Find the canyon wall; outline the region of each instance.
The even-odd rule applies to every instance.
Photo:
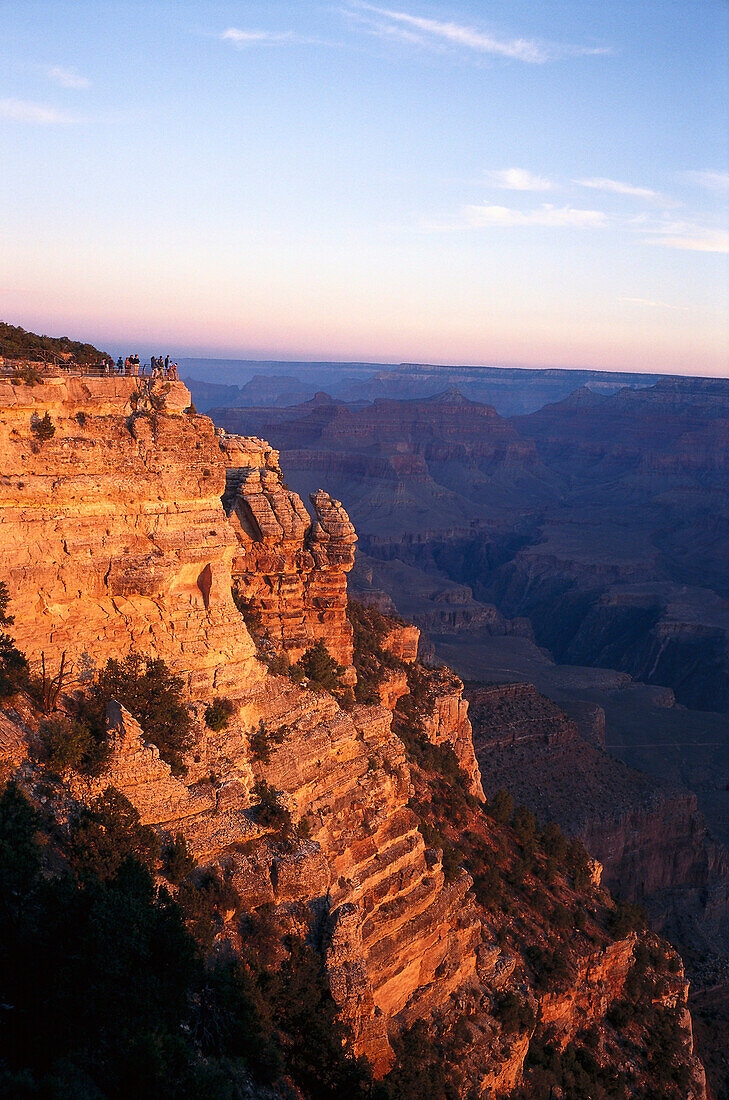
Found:
[[[225,489],[225,468],[216,432],[209,420],[184,413],[190,402],[189,393],[179,382],[163,387],[131,378],[71,378],[53,378],[33,387],[0,381],[0,448],[4,457],[0,488],[0,548],[4,579],[12,595],[16,642],[36,665],[42,654],[55,674],[63,652],[77,668],[84,652],[98,665],[133,648],[164,658],[175,671],[184,675],[193,694],[209,694],[213,688],[240,692],[260,677],[254,646],[230,597],[230,565],[238,543],[219,501]],[[36,426],[47,413],[55,430],[51,439],[39,440]]]
[[[574,912],[583,905],[587,932],[574,938],[575,964],[563,989],[534,993],[524,928],[535,945],[554,942],[555,933],[536,903],[555,905],[533,875],[526,892],[518,894],[517,845],[511,833],[500,835],[478,805],[482,790],[461,682],[450,673],[433,674],[423,721],[426,740],[451,747],[470,779],[470,796],[458,791],[465,834],[501,852],[503,879],[516,898],[502,913],[480,902],[473,877],[423,817],[434,791],[440,799],[448,784],[436,775],[426,791],[424,773],[393,729],[393,706],[353,705],[348,711],[318,684],[268,673],[231,595],[232,584],[259,616],[274,646],[293,655],[321,639],[343,665],[351,664],[351,632],[344,611],[355,536],[343,507],[324,493],[313,495],[314,519],[283,483],[275,452],[259,439],[222,437],[204,417],[188,413],[189,392],[133,379],[56,379],[34,387],[0,383],[0,446],[7,457],[0,485],[0,541],[17,642],[36,666],[42,654],[54,670],[64,651],[75,665],[97,664],[130,651],[163,658],[184,678],[194,733],[182,776],[174,775],[135,718],[114,700],[106,714],[112,754],[100,776],[66,775],[67,791],[84,803],[112,784],[165,839],[182,832],[200,867],[218,870],[234,888],[246,913],[271,906],[282,935],[308,934],[320,952],[333,997],[352,1032],[356,1052],[366,1055],[380,1076],[393,1064],[396,1037],[419,1019],[437,1036],[457,1028],[469,1089],[478,1096],[504,1096],[520,1081],[534,1023],[556,1025],[564,1045],[593,1021],[602,1024],[609,1005],[622,994],[635,958],[635,936],[614,940],[605,930],[612,903],[596,882],[581,896],[564,872],[558,890]],[[0,725],[3,770],[19,776],[32,798],[41,799],[34,744],[42,717],[20,701]],[[499,998],[505,990],[533,1004],[533,1022],[512,1036],[499,1020]],[[701,1065],[690,1050],[691,1023],[687,1013],[680,1024],[686,1043],[687,1098],[704,1098]],[[394,626],[386,642],[406,664],[414,659],[418,639],[411,629]],[[686,985],[678,963],[656,1004],[686,1006]],[[206,721],[206,706],[220,692],[232,701],[227,727],[215,730]],[[275,821],[260,813],[264,798],[274,799]],[[55,432],[46,439],[38,423],[47,412]],[[282,814],[292,827],[281,832]]]
[[[578,733],[577,724],[527,682],[469,687],[470,713],[473,724],[475,749],[489,796],[502,787],[544,819],[556,821],[570,835],[579,837],[589,852],[603,865],[605,884],[619,896],[647,905],[656,924],[685,948],[699,946],[725,952],[729,943],[729,857],[725,849],[712,838],[692,792],[647,778],[606,754],[595,741],[587,742]]]
[[[221,446],[227,465],[225,502],[239,545],[231,566],[234,590],[260,614],[262,632],[295,663],[312,644],[322,641],[336,661],[344,667],[352,665],[352,631],[346,616],[347,587],[346,574],[354,565],[355,532],[342,506],[321,489],[310,497],[315,517],[313,524],[299,497],[284,485],[276,451],[261,441],[222,433]]]

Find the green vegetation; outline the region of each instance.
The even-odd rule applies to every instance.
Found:
[[[183,834],[177,833],[166,849],[164,855],[164,874],[172,884],[179,884],[193,871],[195,864],[194,858],[190,852]]]
[[[146,739],[156,745],[162,759],[168,763],[175,774],[182,774],[185,770],[183,755],[191,742],[192,718],[183,701],[183,684],[180,678],[172,674],[162,659],[146,659],[135,653],[131,653],[121,661],[110,659],[90,687],[82,706],[81,716],[96,732],[105,730],[107,706],[113,698],[128,709],[142,726]]]
[[[49,441],[55,434],[56,429],[48,412],[41,418],[37,416],[31,419],[31,430],[39,444]]]
[[[396,658],[381,645],[390,630],[391,624],[377,609],[366,606],[354,600],[348,600],[347,615],[353,630],[354,664],[357,674],[357,682],[354,693],[357,702],[367,704],[379,703],[379,695],[377,689],[384,680],[388,670],[405,667],[404,663]]]
[[[139,814],[127,798],[113,787],[109,787],[71,820],[70,835],[66,850],[70,862],[80,876],[95,876],[104,881],[114,877],[128,860],[137,860],[148,872],[154,869],[159,849],[159,840],[153,828],[141,824]]]
[[[645,910],[641,906],[622,900],[617,903],[615,910],[610,919],[610,931],[616,940],[623,939],[633,932],[640,932],[646,927],[647,917]]]
[[[290,734],[289,726],[284,725],[275,730],[270,730],[265,722],[261,721],[258,727],[249,737],[249,746],[252,757],[266,764],[270,762],[271,756],[271,746],[282,744]]]
[[[263,634],[263,620],[260,612],[254,603],[253,599],[245,597],[234,587],[231,591],[233,601],[237,609],[241,615],[250,634],[256,640]]]
[[[526,955],[534,973],[534,982],[535,988],[543,992],[562,991],[568,987],[575,977],[575,970],[573,954],[566,945],[561,944],[553,948],[539,945],[535,943],[527,946]]]
[[[627,1075],[610,1066],[603,1067],[597,1060],[589,1042],[583,1036],[581,1041],[572,1041],[563,1051],[550,1032],[541,1031],[532,1039],[525,1064],[526,1082],[512,1094],[512,1100],[543,1100],[558,1089],[564,1100],[623,1100],[639,1095],[630,1089]]]
[[[271,827],[279,831],[290,832],[292,826],[290,813],[281,802],[277,791],[263,779],[256,781],[253,791],[256,800],[255,805],[256,817],[260,824]]]
[[[534,1009],[530,1003],[513,990],[506,990],[495,997],[493,1013],[501,1023],[503,1029],[506,1034],[514,1034],[526,1031],[530,1031],[534,1028],[536,1017]]]
[[[297,664],[305,676],[310,682],[311,686],[321,691],[332,691],[339,686],[339,679],[342,669],[333,659],[322,641],[318,641],[304,653]]]
[[[455,848],[442,833],[426,821],[421,821],[418,826],[427,846],[442,851],[442,865],[445,882],[452,882],[457,878],[463,862],[463,854]]]
[[[487,811],[494,819],[498,823],[503,825],[508,823],[512,818],[514,810],[513,799],[505,790],[498,790],[495,794],[493,799],[487,806]]]
[[[41,383],[43,379],[42,373],[39,369],[28,364],[23,364],[15,368],[13,373],[12,380],[14,384],[23,384],[31,386],[31,387]]]
[[[101,351],[90,344],[72,340],[65,336],[58,338],[35,334],[4,322],[0,322],[0,356],[10,359],[22,359],[48,361],[71,358],[77,365],[91,365],[109,357],[106,353]]]
[[[269,672],[273,675],[289,675],[291,668],[290,662],[285,652],[282,652],[267,659],[266,662]]]
[[[93,774],[100,770],[109,758],[110,745],[104,732],[93,728],[83,719],[67,715],[62,715],[50,719],[42,724],[39,731],[39,736],[42,749],[41,757],[53,771],[62,772],[68,768],[88,775]]]
[[[17,649],[11,636],[5,630],[0,630],[0,699],[5,699],[26,688],[29,681],[29,666],[24,654]],[[15,618],[7,613],[9,602],[9,593],[5,583],[0,580],[0,627],[12,626]]]
[[[204,716],[206,725],[216,733],[226,728],[229,724],[230,719],[235,712],[235,705],[230,699],[222,697],[218,697],[207,707]]]
[[[9,1096],[56,1100],[124,1100],[133,1095],[158,1100],[234,1100],[247,1092],[250,1075],[274,1086],[284,1074],[297,1089],[322,1100],[358,1100],[381,1096],[365,1063],[354,1059],[315,951],[300,940],[290,940],[281,960],[274,952],[282,950],[264,913],[241,916],[243,958],[207,953],[224,914],[240,906],[236,892],[218,874],[194,871],[180,885],[182,911],[164,890],[155,890],[149,870],[155,857],[150,837],[125,799],[111,789],[74,821],[70,836],[48,862],[55,841],[52,828],[12,783],[0,794],[0,1004],[4,1006],[0,1042],[0,1093]],[[186,928],[183,913],[194,931],[203,933],[198,943]]]

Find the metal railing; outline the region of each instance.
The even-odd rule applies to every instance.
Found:
[[[45,378],[60,378],[72,376],[105,378],[132,377],[160,378],[171,381],[177,380],[176,376],[172,375],[169,370],[160,372],[158,367],[155,372],[151,365],[146,363],[119,367],[115,364],[80,365],[73,363],[51,363],[33,360],[5,359],[0,360],[0,377],[25,381],[24,375],[32,373],[38,376],[39,381]]]

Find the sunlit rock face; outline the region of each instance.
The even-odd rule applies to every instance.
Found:
[[[252,642],[232,601],[230,567],[237,543],[220,501],[225,487],[225,461],[211,421],[182,411],[190,404],[189,392],[180,384],[150,386],[139,378],[54,378],[36,387],[0,382],[0,449],[4,457],[0,485],[0,555],[12,602],[16,641],[34,663],[43,654],[54,672],[64,651],[74,666],[85,652],[98,666],[133,649],[164,658],[175,671],[184,674],[192,694],[204,694],[213,688],[240,691],[261,675]],[[40,441],[36,424],[48,413],[55,431],[51,439]]]
[[[522,1076],[529,1034],[506,1035],[495,1014],[495,996],[505,990],[529,991],[529,973],[517,949],[499,946],[496,936],[506,914],[486,912],[463,865],[445,867],[445,847],[426,839],[415,801],[419,769],[392,728],[393,707],[407,687],[407,674],[392,679],[379,704],[342,709],[332,694],[268,673],[231,595],[231,587],[259,613],[263,629],[292,659],[320,640],[343,667],[352,664],[352,631],[346,616],[346,575],[352,565],[356,535],[341,504],[322,491],[312,494],[313,516],[283,482],[276,452],[262,440],[218,434],[209,420],[185,412],[191,398],[184,386],[148,387],[141,380],[76,378],[31,387],[0,384],[0,446],[5,460],[0,485],[0,546],[18,646],[56,671],[62,654],[80,668],[129,652],[161,657],[184,678],[193,731],[183,775],[174,774],[130,712],[113,699],[106,713],[111,755],[100,776],[65,775],[66,792],[82,802],[114,785],[165,838],[182,833],[199,866],[220,870],[236,889],[245,913],[268,906],[287,934],[313,934],[339,1012],[351,1029],[356,1052],[367,1056],[380,1077],[392,1066],[397,1036],[420,1019],[434,1037],[461,1026],[463,1074],[471,1096],[506,1097]],[[573,978],[560,993],[533,995],[538,1013],[568,1042],[581,1028],[603,1021],[609,1005],[622,994],[634,954],[635,936],[613,943],[597,930],[595,940],[582,939]],[[481,780],[460,680],[444,669],[434,675],[422,734],[455,753],[471,795],[482,796]],[[0,775],[16,774],[33,786],[29,745],[42,718],[12,710],[0,720]],[[666,985],[665,1002],[679,1007],[692,1083],[686,1099],[704,1097],[700,1065],[693,1056],[684,977],[679,969]],[[256,812],[260,780],[272,789],[294,828],[286,835]],[[383,645],[407,665],[417,657],[418,630],[393,623]],[[544,919],[537,927],[525,896],[514,892],[508,913],[537,939],[552,935]],[[211,729],[205,722],[206,704],[217,694],[228,695],[233,703],[226,728]],[[488,839],[496,826],[470,798],[464,829]],[[55,430],[50,439],[39,439],[38,422],[47,412]],[[504,834],[493,843],[504,852],[503,874],[512,860]],[[267,752],[255,747],[265,731]]]
[[[277,649],[296,662],[310,645],[323,641],[332,657],[345,668],[352,664],[352,630],[346,616],[347,589],[346,576],[353,566],[356,535],[343,506],[322,490],[311,495],[313,521],[299,497],[285,485],[278,462],[278,453],[256,438],[222,435],[222,445],[228,464],[225,500],[239,545],[231,566],[236,591],[253,605],[260,617],[262,629]]]

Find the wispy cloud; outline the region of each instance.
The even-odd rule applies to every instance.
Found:
[[[0,100],[0,120],[41,125],[68,125],[77,121],[74,117],[52,106],[18,99],[7,98]]]
[[[607,223],[606,215],[600,211],[567,207],[560,208],[546,204],[538,209],[523,211],[501,206],[473,205],[466,206],[465,211],[469,224],[475,227],[521,227],[538,226],[559,228],[564,227],[591,228],[603,228]]]
[[[719,192],[729,192],[729,173],[725,173],[713,171],[690,171],[685,173],[686,177],[693,182],[706,189]]]
[[[275,32],[252,30],[245,30],[234,27],[230,27],[220,35],[221,40],[229,42],[240,49],[251,45],[292,41],[294,37],[291,32]]]
[[[573,181],[580,186],[606,192],[639,198],[651,201],[664,203],[674,201],[654,190],[607,178],[588,178]]]
[[[90,81],[85,77],[81,75],[74,69],[70,69],[54,66],[46,70],[48,78],[65,88],[80,90],[90,88]]]
[[[511,168],[502,170],[489,170],[484,173],[487,183],[494,187],[505,190],[524,191],[542,191],[551,190],[553,186],[551,181],[543,177],[535,175],[527,170],[518,168]]]
[[[408,28],[410,41],[415,31],[415,40],[422,44],[433,42],[467,49],[480,54],[497,56],[534,64],[540,64],[562,57],[610,53],[609,49],[601,47],[587,47],[541,42],[535,39],[498,37],[476,27],[414,15],[403,11],[380,7],[360,0],[351,0],[349,8],[344,10],[349,15],[357,11],[368,13],[378,18],[372,24],[375,33],[384,34],[391,28]]]
[[[647,307],[680,311],[687,311],[689,307],[675,305],[658,300],[647,299],[640,297],[619,297],[619,301],[625,303],[633,304]]]
[[[657,228],[645,243],[681,250],[729,254],[729,231],[723,228],[708,227],[691,223],[679,223],[666,224]]]

